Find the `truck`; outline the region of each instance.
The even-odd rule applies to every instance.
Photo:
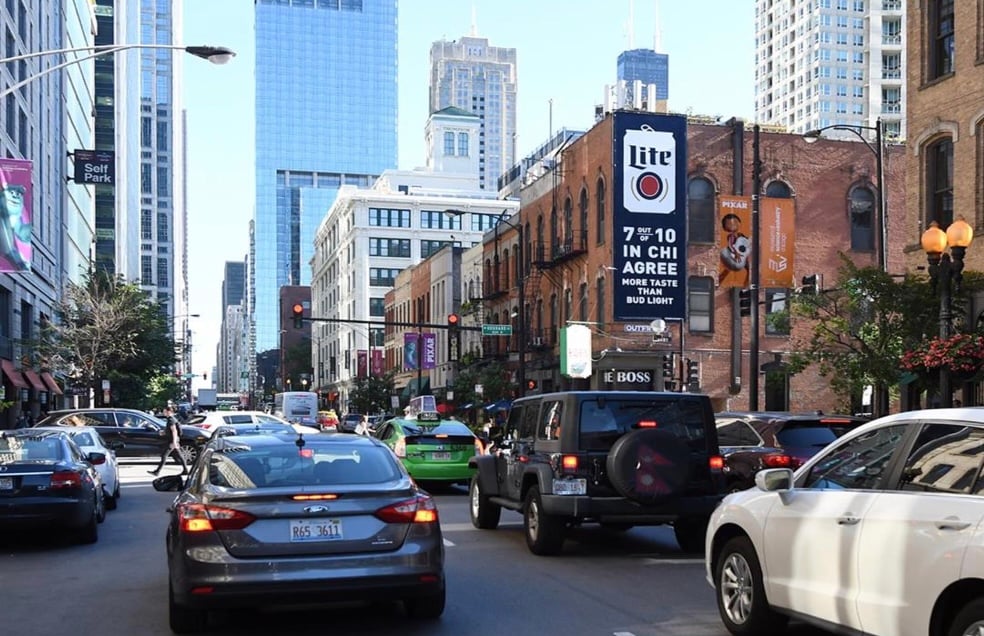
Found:
[[[203,410],[214,411],[217,407],[217,389],[203,389],[198,389],[198,407]]]

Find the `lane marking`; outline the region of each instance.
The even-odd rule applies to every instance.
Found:
[[[704,565],[704,559],[700,558],[644,558],[643,562],[648,565],[654,565],[658,564],[663,565]]]
[[[455,544],[446,538],[443,538],[443,542],[446,547],[453,547],[456,545]]]
[[[613,636],[636,636],[631,632],[625,632],[619,631],[621,632],[615,632],[614,631]]]

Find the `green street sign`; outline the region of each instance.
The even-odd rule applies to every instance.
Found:
[[[508,324],[482,324],[482,336],[511,336],[513,332],[512,325]]]

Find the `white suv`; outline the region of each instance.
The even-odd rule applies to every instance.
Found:
[[[756,488],[729,495],[712,516],[706,537],[706,574],[716,593],[720,616],[733,635],[779,634],[790,615],[828,629],[837,626],[846,632],[885,635],[971,636],[984,633],[984,408],[951,408],[898,413],[863,425],[826,447],[796,471],[775,468],[756,474]]]
[[[212,411],[191,417],[187,424],[202,428],[210,436],[217,427],[227,424],[245,424],[271,422],[291,425],[297,433],[316,434],[320,432],[317,428],[290,423],[276,416],[260,411]]]

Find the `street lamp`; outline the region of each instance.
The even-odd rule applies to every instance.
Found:
[[[940,302],[939,317],[939,336],[942,341],[950,338],[952,327],[952,293],[959,293],[966,250],[973,240],[973,228],[960,216],[944,232],[934,220],[921,237],[921,245],[927,255],[932,288],[935,293],[939,285]],[[950,385],[950,368],[941,364],[939,373],[940,395],[940,407],[952,407],[952,391]],[[946,252],[948,246],[950,251]]]
[[[69,66],[102,56],[132,49],[166,49],[184,51],[192,55],[209,61],[218,65],[227,63],[236,55],[234,51],[225,47],[203,46],[191,46],[160,44],[111,44],[86,47],[78,47],[34,52],[16,56],[0,59],[0,64],[7,64],[37,57],[75,53],[91,53],[86,56],[73,58],[43,70],[11,86],[0,92],[0,99],[18,90],[36,79]]]
[[[514,210],[507,208],[500,213],[495,228],[495,236],[496,250],[498,250],[499,234],[499,225],[504,224],[516,230],[520,255],[517,261],[516,279],[518,288],[518,296],[519,312],[517,324],[518,328],[518,365],[517,376],[519,397],[524,397],[527,388],[525,367],[527,346],[527,337],[525,295],[525,281],[526,277],[525,266],[526,258],[525,249],[525,233],[521,222],[513,223],[506,218],[506,214]],[[466,212],[461,210],[447,209],[445,213],[458,217]],[[506,262],[507,270],[510,263]]]
[[[878,118],[875,126],[868,126],[856,124],[840,124],[830,125],[806,132],[803,137],[807,143],[813,143],[820,138],[822,133],[827,130],[847,131],[858,137],[875,156],[876,162],[876,205],[880,234],[877,256],[879,266],[884,272],[888,272],[887,253],[888,236],[887,223],[887,194],[884,189],[884,174],[883,155],[884,149],[882,120]],[[866,130],[875,132],[875,141],[874,145],[859,131]]]

